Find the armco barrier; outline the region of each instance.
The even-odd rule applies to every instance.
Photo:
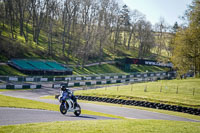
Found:
[[[63,83],[59,84],[61,83],[57,84],[52,84],[52,88],[58,88],[63,85],[67,87],[74,87],[83,86],[88,85],[86,86],[95,85],[101,85],[110,84],[119,83],[132,82],[136,82],[134,83],[139,82],[146,81],[149,79],[143,78],[145,79],[139,78],[137,79],[123,79],[119,80],[121,79],[115,80],[110,80],[94,81],[89,81],[73,82]]]
[[[112,74],[114,75],[98,75],[94,76],[90,75],[91,76],[86,76],[82,75],[74,77],[26,77],[10,76],[11,77],[0,76],[0,80],[10,82],[39,82],[56,81],[73,81],[90,80],[103,80],[120,79],[124,79],[137,77],[136,78],[154,77],[160,77],[164,76],[168,78],[172,78],[170,77],[173,76],[166,72],[158,72],[156,73],[137,73],[126,75]]]
[[[139,106],[151,108],[167,110],[172,111],[182,112],[195,115],[199,115],[200,117],[200,109],[191,108],[187,107],[178,106],[174,105],[163,104],[159,103],[148,102],[144,101],[128,100],[119,99],[109,98],[100,97],[86,96],[77,95],[78,99],[81,100],[96,101],[100,102],[104,102],[116,104],[128,105]]]
[[[27,84],[19,85],[21,84],[13,85],[9,85],[11,84],[7,85],[0,85],[0,89],[40,89],[41,87],[41,85],[31,85]]]

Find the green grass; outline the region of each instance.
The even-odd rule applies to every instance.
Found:
[[[25,75],[15,69],[10,67],[11,66],[5,65],[0,65],[0,75],[11,76],[11,75],[20,76],[25,76]]]
[[[38,109],[42,109],[54,111],[59,111],[59,106],[57,105],[46,103],[41,102],[37,101],[30,100],[26,99],[18,98],[8,96],[0,95],[0,107],[9,107],[24,108]]]
[[[142,65],[138,65],[132,64],[130,70],[130,72],[152,72],[165,71],[169,71],[169,68],[163,67],[152,66]]]
[[[187,79],[183,80],[169,80],[153,82],[143,83],[139,83],[135,84],[116,87],[109,87],[98,89],[88,90],[84,90],[76,91],[75,94],[78,95],[84,95],[104,97],[115,98],[124,99],[139,100],[152,102],[163,103],[167,104],[178,105],[187,107],[200,108],[200,79]],[[195,88],[194,97],[193,94],[193,88]],[[145,93],[145,89],[146,87],[146,91]],[[178,92],[177,90],[178,87]]]
[[[0,92],[9,91],[14,91],[27,90],[31,90],[29,89],[0,89]]]
[[[114,73],[121,73],[126,74],[132,72],[151,72],[164,71],[168,71],[169,69],[170,68],[166,68],[154,66],[137,65],[131,65],[131,67],[129,71],[125,71],[119,68],[115,65],[105,64],[100,65],[93,66],[82,68],[81,67],[75,68],[74,66],[73,71],[73,73],[76,74],[97,74]]]
[[[96,120],[90,121],[92,120],[89,120],[85,121],[78,121],[56,122],[38,123],[28,124],[14,125],[4,126],[0,126],[0,131],[3,133],[12,132],[19,133],[24,132],[24,133],[28,132],[33,133],[50,133],[48,132],[55,133],[59,132],[76,133],[153,133],[199,133],[200,131],[200,125],[199,123],[191,122],[171,121],[159,120]]]
[[[124,71],[118,68],[114,65],[106,64],[101,64],[103,65],[99,65],[82,68],[81,67],[75,68],[73,68],[73,72],[76,74],[98,74],[113,73],[125,73]]]
[[[22,108],[39,109],[55,111],[59,111],[59,105],[52,104],[48,103],[44,103],[42,102],[36,101],[25,99],[12,97],[8,96],[0,95],[0,107],[7,107]],[[116,118],[125,119],[122,117],[113,115],[109,114],[108,114],[97,112],[87,110],[83,110],[82,108],[82,114],[96,115],[100,116]]]
[[[6,91],[10,91],[7,89],[0,89],[0,92]]]

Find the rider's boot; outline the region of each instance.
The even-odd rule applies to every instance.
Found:
[[[74,102],[74,110],[77,106],[77,102]]]

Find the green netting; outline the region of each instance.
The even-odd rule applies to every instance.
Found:
[[[68,70],[66,68],[55,62],[51,61],[46,61],[46,64],[58,70]]]
[[[27,60],[26,62],[32,65],[38,69],[43,70],[53,70],[55,69],[51,67],[47,65],[46,65],[44,61],[32,60]]]
[[[24,60],[13,59],[12,62],[16,64],[18,66],[23,69],[24,69],[32,70],[37,69],[29,64]]]
[[[58,63],[54,61],[37,60],[24,59],[12,59],[11,61],[18,66],[23,69],[32,70],[47,70],[54,71],[52,70],[60,71],[64,71],[68,70],[71,71],[71,69],[63,67],[63,66]]]

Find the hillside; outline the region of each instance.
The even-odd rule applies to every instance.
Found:
[[[107,7],[107,11],[101,11],[103,4],[100,0],[98,4],[94,1],[91,1],[88,11],[82,7],[89,6],[83,1],[66,1],[67,3],[63,5],[57,1],[44,3],[36,3],[27,1],[13,2],[1,1],[0,4],[2,8],[0,14],[1,19],[0,20],[0,61],[6,61],[12,58],[25,58],[50,59],[66,64],[76,64],[84,66],[86,64],[96,62],[100,62],[117,58],[131,57],[145,59],[156,59],[166,61],[168,60],[165,50],[169,53],[167,42],[168,43],[170,39],[166,37],[156,37],[161,33],[157,32],[154,32],[151,24],[141,17],[136,14],[139,12],[134,12],[135,16],[131,18],[129,25],[124,20],[116,19],[125,15],[128,7],[126,6],[122,7],[118,7],[114,1],[110,3],[104,3]],[[113,12],[114,10],[121,13],[119,15]],[[72,9],[77,6],[72,6],[74,4],[81,8]],[[168,34],[162,33],[162,36],[168,36]],[[96,13],[94,15],[92,9],[94,9]],[[65,8],[70,10],[66,12]],[[135,26],[136,30],[132,30]],[[33,7],[31,9],[26,7]],[[67,7],[71,5],[72,7]]]
[[[114,73],[127,73],[127,72],[118,68],[114,65],[111,65],[107,64],[88,67],[74,67],[77,65],[81,65],[82,59],[74,57],[73,55],[69,55],[68,57],[63,57],[62,53],[60,53],[62,45],[60,43],[59,38],[58,36],[54,36],[55,43],[54,46],[53,51],[54,51],[52,55],[48,55],[48,39],[46,38],[46,34],[45,32],[41,32],[41,34],[39,38],[40,42],[41,43],[37,44],[30,40],[27,44],[24,39],[24,38],[20,36],[19,31],[19,26],[16,30],[16,38],[12,39],[10,35],[9,29],[6,25],[5,27],[6,27],[3,31],[0,37],[0,48],[1,46],[0,53],[0,62],[6,62],[11,59],[14,58],[40,59],[43,59],[54,60],[61,63],[69,65],[74,65],[73,69],[73,73],[76,74],[93,74]],[[137,58],[138,52],[137,48],[132,49],[128,50],[125,46],[118,46],[116,49],[117,54],[116,55],[110,47],[105,47],[103,51],[104,58],[100,61],[113,60],[116,58],[123,58],[128,57]],[[129,72],[143,72],[150,71],[148,72],[160,71],[164,71],[169,69],[165,68],[162,68],[150,66],[140,66],[132,65],[131,67],[131,71]],[[0,75],[16,75],[20,76],[25,75],[14,69],[6,65],[1,65],[0,68]],[[86,63],[88,64],[91,63],[95,62],[99,62],[99,60],[97,56],[91,56]],[[166,57],[157,55],[152,53],[153,54],[149,54],[149,59],[159,59],[161,58],[165,60]],[[65,51],[66,56],[67,55],[67,51]],[[32,34],[29,35],[32,36]]]
[[[96,1],[91,1],[91,5],[88,9],[89,13],[84,9],[79,8],[75,9],[77,14],[71,14],[63,9],[66,8],[72,10],[74,9],[68,7],[60,8],[61,3],[55,1],[55,3],[50,2],[45,5],[37,3],[31,3],[27,1],[20,3],[3,1],[0,4],[2,8],[0,15],[0,40],[0,62],[6,62],[13,58],[39,59],[54,60],[63,64],[73,66],[75,74],[111,73],[128,73],[112,65],[102,65],[94,67],[85,67],[86,64],[103,62],[127,57],[134,58],[146,59],[164,61],[164,62],[169,61],[169,55],[166,55],[171,51],[167,51],[168,45],[170,38],[165,39],[163,44],[159,43],[163,38],[158,38],[159,32],[154,32],[151,24],[136,14],[135,18],[131,18],[134,20],[138,20],[138,22],[132,22],[128,27],[123,20],[115,19],[124,15],[127,7],[123,7],[122,9],[116,7],[116,4],[111,2],[108,6],[108,11],[113,11],[113,9],[119,10],[123,14],[110,14],[104,11],[100,11],[102,4],[96,4],[101,7],[93,7]],[[130,72],[135,72],[158,71],[163,70],[162,68],[142,66],[132,66]],[[63,6],[66,6],[76,4],[82,7],[86,6],[83,1],[71,3],[71,1]],[[28,6],[33,6],[34,9],[27,9]],[[93,14],[92,9],[96,10],[97,14]],[[163,33],[166,37],[170,35]],[[10,68],[1,68],[6,70],[6,69],[10,70]],[[13,73],[7,72],[8,75]],[[96,15],[99,13],[103,13],[100,15]],[[84,68],[78,67],[74,66],[81,66]],[[132,30],[134,26],[136,29]],[[22,7],[18,6],[21,4]],[[58,11],[55,9],[59,8]]]
[[[67,50],[66,49],[65,54],[67,56],[63,56],[61,50],[62,49],[61,38],[60,36],[54,36],[53,47],[52,46],[53,51],[52,55],[48,53],[48,39],[46,34],[43,30],[40,34],[39,40],[39,44],[36,44],[33,40],[32,42],[31,36],[34,36],[30,33],[29,35],[31,39],[27,42],[25,42],[25,39],[21,36],[20,35],[19,31],[19,27],[16,28],[15,37],[16,38],[11,38],[11,34],[9,30],[9,26],[5,24],[5,27],[1,33],[0,38],[0,48],[1,46],[0,53],[0,62],[5,62],[13,58],[21,58],[40,59],[44,59],[55,60],[61,63],[66,64],[81,64],[83,59],[72,55],[75,53],[69,53],[69,55]],[[109,60],[113,60],[116,58],[123,58],[128,57],[137,58],[138,56],[138,48],[136,47],[131,48],[128,50],[126,46],[121,45],[117,46],[115,51],[113,50],[111,46],[105,46],[103,50],[103,58],[99,59],[97,55],[90,55],[86,63],[86,64],[96,62]],[[152,50],[152,53],[148,54],[146,58],[147,59],[152,59],[167,60],[167,57],[161,55],[154,54],[156,50]],[[32,31],[31,27],[29,31]]]

